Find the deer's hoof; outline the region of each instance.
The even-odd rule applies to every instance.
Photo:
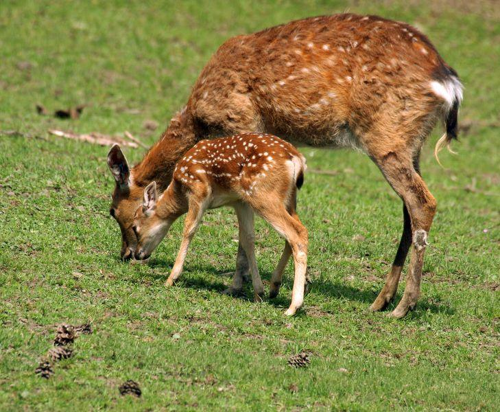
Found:
[[[259,303],[263,302],[264,293],[262,292],[259,293],[255,292],[254,295],[254,302]]]
[[[223,291],[222,294],[234,297],[238,297],[243,295],[243,290],[241,289],[236,289],[232,287],[229,287]]]

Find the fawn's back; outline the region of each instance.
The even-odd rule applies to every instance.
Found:
[[[211,207],[217,207],[239,199],[248,201],[252,198],[278,193],[281,198],[285,199],[296,185],[301,185],[305,168],[305,159],[294,146],[273,135],[253,133],[246,133],[228,137],[201,141],[186,153],[179,161],[174,171],[174,180],[192,192],[209,191],[214,198]]]

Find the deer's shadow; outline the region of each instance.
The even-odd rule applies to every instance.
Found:
[[[222,293],[230,286],[234,267],[227,267],[221,268],[202,264],[186,265],[179,283],[184,287],[198,290],[203,289],[208,291]],[[376,298],[379,290],[383,285],[383,280],[363,288],[358,288],[337,280],[320,279],[313,282],[311,290],[311,294],[320,294],[333,299],[356,301],[364,304],[368,307]],[[435,313],[444,313],[452,316],[455,312],[453,308],[447,305],[435,304],[424,297],[419,301],[416,311],[412,313],[411,318],[421,318],[428,311]],[[152,268],[165,268],[165,274],[154,273],[147,275],[157,280],[161,278],[167,279],[172,266],[167,262],[155,259],[147,263]],[[265,299],[267,303],[277,307],[284,308],[289,305],[291,297],[282,291],[279,296],[273,299]],[[253,301],[253,287],[249,278],[245,283],[241,294],[233,297],[238,299]],[[400,292],[388,306],[386,311],[390,312],[395,308],[402,296]],[[271,272],[261,271],[260,275],[265,284],[269,283],[271,276]],[[205,273],[217,277],[217,281],[210,280],[202,275],[192,276],[189,273]],[[402,284],[399,290],[403,290]]]

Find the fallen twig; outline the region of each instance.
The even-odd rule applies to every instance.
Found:
[[[148,149],[148,146],[138,139],[131,134],[130,132],[126,131],[125,130],[124,134],[127,138],[133,142],[137,143],[140,146],[146,149]]]
[[[56,136],[76,140],[84,141],[89,143],[96,144],[103,146],[111,146],[118,143],[123,146],[126,146],[134,148],[138,148],[139,146],[137,143],[128,141],[119,137],[115,136],[104,135],[99,133],[81,134],[75,134],[75,133],[51,129],[53,130],[48,130],[48,133]]]

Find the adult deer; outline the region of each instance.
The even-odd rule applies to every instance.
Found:
[[[425,35],[409,25],[373,16],[342,14],[295,21],[252,34],[234,37],[223,44],[207,64],[194,86],[186,106],[173,119],[161,138],[149,151],[138,165],[131,170],[117,145],[108,154],[108,164],[116,180],[111,213],[119,223],[122,233],[122,258],[132,258],[137,242],[132,226],[135,210],[141,205],[143,190],[154,179],[163,191],[170,183],[175,162],[200,139],[235,134],[244,131],[268,132],[298,143],[321,147],[352,147],[363,151],[375,162],[391,186],[403,200],[404,229],[395,259],[382,290],[372,305],[371,310],[382,310],[394,298],[409,248],[413,244],[405,293],[392,315],[401,318],[417,303],[428,233],[436,210],[436,202],[420,175],[419,156],[423,144],[438,120],[444,121],[446,132],[436,145],[435,154],[457,136],[457,116],[462,97],[462,87],[457,74],[441,57]],[[248,271],[247,259],[240,244],[232,291],[237,288],[241,276]]]

